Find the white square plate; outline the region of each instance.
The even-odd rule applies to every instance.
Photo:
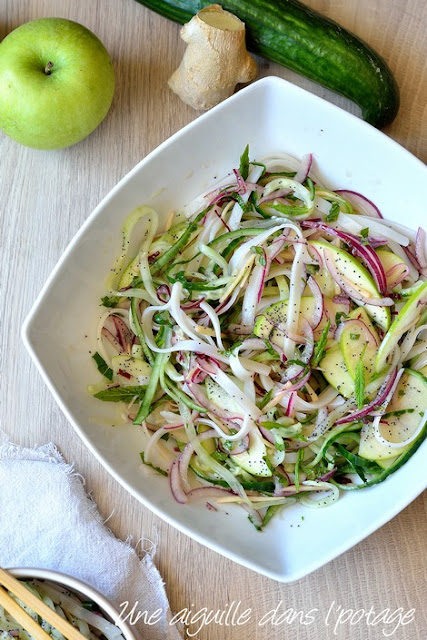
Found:
[[[24,342],[59,405],[82,439],[115,478],[135,497],[175,527],[203,544],[244,565],[279,581],[288,582],[301,578],[350,548],[389,520],[410,503],[426,487],[427,442],[423,445],[403,467],[382,484],[346,495],[331,507],[315,510],[296,505],[282,511],[261,534],[249,523],[243,510],[231,508],[226,512],[209,512],[203,503],[182,506],[173,501],[166,480],[141,463],[142,436],[138,427],[130,425],[115,427],[117,406],[94,399],[87,393],[87,386],[97,381],[97,373],[88,351],[94,348],[100,296],[104,295],[105,278],[120,248],[122,221],[137,205],[148,203],[164,215],[188,202],[236,165],[244,148],[249,142],[251,159],[281,151],[299,157],[309,152],[314,154],[317,171],[329,187],[352,189],[363,193],[377,204],[385,216],[413,227],[422,223],[422,204],[425,200],[426,168],[421,162],[389,138],[361,120],[323,100],[279,78],[268,77],[251,85],[196,120],[161,145],[143,160],[112,190],[91,215],[70,244],[42,290],[23,327]]]

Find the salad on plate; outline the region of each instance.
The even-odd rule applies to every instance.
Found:
[[[91,600],[85,600],[60,585],[41,580],[32,579],[22,582],[29,591],[62,617],[70,622],[87,640],[124,640],[121,630],[106,618],[99,606]],[[0,640],[32,640],[30,633],[19,624],[4,608],[0,606]],[[42,630],[54,640],[65,640],[65,636],[45,620],[41,620],[39,615],[12,593],[8,594],[40,625]]]
[[[173,498],[182,504],[201,499],[211,511],[234,502],[245,508],[253,524],[260,530],[281,507],[298,502],[315,509],[336,502],[342,491],[359,490],[383,481],[409,459],[427,435],[427,271],[426,238],[423,228],[414,231],[384,218],[374,203],[358,192],[328,189],[316,174],[311,153],[299,161],[288,155],[251,160],[247,146],[240,159],[239,167],[180,211],[169,214],[165,228],[160,228],[158,212],[143,205],[129,215],[123,227],[122,249],[108,277],[97,334],[97,350],[93,357],[106,382],[89,389],[98,400],[122,403],[124,418],[140,426],[146,439],[141,461],[168,477]]]

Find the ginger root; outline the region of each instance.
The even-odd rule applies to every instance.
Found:
[[[181,37],[188,45],[180,65],[168,81],[169,86],[185,103],[198,110],[208,110],[232,94],[237,84],[249,82],[255,78],[257,73],[257,63],[248,53],[245,44],[245,25],[241,20],[218,5],[214,4],[206,7],[197,13],[181,30]]]

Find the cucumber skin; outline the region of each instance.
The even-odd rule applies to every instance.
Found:
[[[248,48],[255,53],[280,64],[354,101],[361,109],[363,119],[379,129],[393,121],[399,109],[399,89],[387,64],[371,47],[333,21],[295,0],[214,0],[219,4],[245,22]],[[136,0],[142,4],[173,21],[184,24],[201,9],[211,4],[211,0]]]

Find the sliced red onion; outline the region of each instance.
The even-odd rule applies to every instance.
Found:
[[[369,199],[365,196],[357,192],[350,190],[343,189],[345,190],[335,190],[335,194],[336,193],[342,196],[358,208],[360,207],[368,215],[378,218],[383,218],[383,217],[378,207]]]
[[[287,392],[295,392],[302,388],[308,381],[311,375],[311,370],[309,370],[302,378],[295,382],[290,386],[288,386],[283,390]]]
[[[320,323],[323,315],[324,307],[324,300],[323,295],[319,286],[315,279],[311,275],[307,281],[307,285],[308,285],[312,293],[315,300],[315,307],[313,315],[309,320],[312,329],[316,329]]]
[[[341,295],[337,295],[332,298],[332,301],[337,304],[341,304],[350,305],[350,299],[346,296]]]
[[[121,347],[123,352],[130,353],[132,344],[133,335],[128,327],[121,317],[114,315],[111,316],[116,330],[117,335],[117,339]]]
[[[388,244],[388,240],[386,238],[374,237],[368,236],[367,241],[368,245],[375,249],[376,248],[383,246]]]
[[[305,371],[305,367],[301,365],[297,364],[293,364],[288,367],[286,371],[282,377],[282,383],[287,383],[285,382],[291,381],[291,382],[295,380]]]
[[[292,392],[289,397],[287,405],[285,414],[289,417],[292,417],[293,412],[294,408],[296,392]]]
[[[202,370],[208,374],[216,374],[218,370],[219,366],[219,362],[213,358],[206,356],[202,354],[198,354],[195,359],[198,365]]]
[[[285,479],[288,485],[292,484],[291,483],[290,477],[289,475],[284,469],[282,465],[278,465],[280,466],[275,467],[274,472],[275,475],[274,478],[275,485],[277,481],[278,483],[278,478],[279,476]],[[282,486],[284,485],[279,485]]]
[[[181,305],[181,309],[186,310],[188,310],[200,307],[201,303],[205,301],[205,297],[202,297],[195,301],[190,301],[186,303]]]
[[[200,369],[195,369],[192,373],[190,377],[191,382],[194,383],[199,384],[203,383],[208,375],[205,371],[203,371]]]
[[[187,496],[182,486],[181,478],[179,470],[180,457],[176,457],[173,462],[169,474],[169,482],[171,491],[173,496],[175,500],[181,504],[185,504],[188,500]]]
[[[237,192],[241,195],[245,194],[247,190],[247,186],[245,181],[241,175],[239,170],[235,169],[233,169],[234,174],[235,174],[237,185],[238,187]]]
[[[293,191],[290,189],[281,189],[272,192],[262,197],[258,200],[258,205],[262,204],[266,202],[269,202],[276,199],[285,197],[291,193]]]
[[[101,335],[107,339],[112,345],[118,353],[121,353],[122,349],[121,350],[121,345],[114,335],[107,329],[104,326],[101,331]]]
[[[180,423],[173,424],[175,423],[168,424],[164,426],[164,429],[168,431],[171,430],[179,429],[185,426],[183,422]]]
[[[335,474],[337,472],[337,468],[335,466],[334,468],[327,472],[323,475],[322,476],[317,478],[318,481],[325,482],[329,481]]]
[[[417,231],[415,242],[415,254],[418,262],[421,268],[423,269],[427,267],[426,244],[426,234],[423,228],[419,227]]]
[[[352,234],[347,233],[331,227],[324,223],[310,220],[306,220],[301,223],[305,228],[318,228],[342,240],[352,248],[354,252],[362,259],[372,275],[376,283],[381,294],[385,294],[387,290],[387,282],[383,266],[376,252],[369,246],[363,245],[357,237]]]
[[[208,501],[207,500],[206,505],[207,509],[213,511],[218,511],[218,510],[213,504]]]
[[[388,297],[380,298],[372,297],[368,298],[364,298],[359,291],[354,287],[340,274],[336,268],[334,259],[332,253],[327,250],[324,250],[324,258],[328,269],[335,282],[355,301],[362,304],[368,304],[374,306],[392,306],[394,303],[392,299]]]
[[[266,428],[260,425],[258,425],[259,430],[262,434],[265,439],[272,444],[275,445],[275,440],[274,436],[269,429]]]
[[[408,267],[404,262],[393,265],[386,273],[389,288],[392,289],[402,282],[406,278],[408,277],[410,272]]]
[[[380,388],[378,393],[374,400],[373,400],[361,410],[339,419],[335,423],[335,425],[345,424],[351,422],[357,421],[371,413],[375,408],[385,403],[391,391],[392,392],[397,381],[398,371],[396,367],[387,378]],[[399,379],[402,371],[403,368],[399,374]]]
[[[307,178],[309,174],[313,161],[313,157],[312,153],[302,156],[301,164],[296,174],[293,179],[297,182],[302,184]]]
[[[412,265],[418,272],[420,272],[422,268],[418,261],[417,257],[415,256],[409,247],[403,246],[402,247],[402,248]]]
[[[170,287],[166,284],[162,284],[157,288],[156,293],[157,297],[161,302],[165,302],[166,303],[169,301],[171,293]]]

